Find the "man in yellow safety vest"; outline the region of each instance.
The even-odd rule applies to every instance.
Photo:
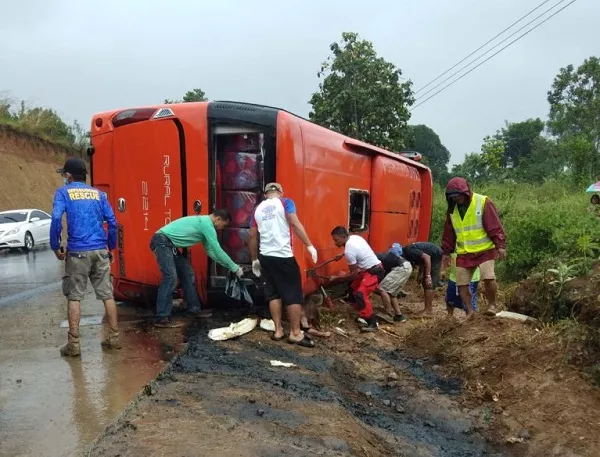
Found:
[[[456,177],[450,180],[446,188],[446,196],[448,207],[442,239],[442,249],[444,256],[443,266],[447,267],[450,262],[450,254],[456,250],[456,284],[463,302],[466,306],[467,316],[473,315],[471,292],[469,286],[476,268],[480,268],[480,277],[485,285],[485,295],[489,305],[487,314],[496,314],[497,283],[495,277],[495,258],[506,259],[506,236],[496,209],[492,201],[486,196],[472,192],[468,183],[465,179]]]

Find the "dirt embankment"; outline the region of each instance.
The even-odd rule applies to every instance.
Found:
[[[56,168],[63,164],[68,152],[63,147],[31,135],[16,130],[9,126],[0,125],[0,211],[25,208],[37,208],[47,211],[51,211],[54,192],[63,180],[56,172]]]

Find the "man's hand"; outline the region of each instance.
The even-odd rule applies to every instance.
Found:
[[[316,264],[318,259],[317,251],[314,247],[314,246],[311,245],[306,247],[308,251],[311,255],[313,263]]]
[[[114,262],[114,256],[111,251],[108,251],[108,257],[111,264],[115,263]]]
[[[340,261],[344,256],[344,254],[343,253],[336,255],[334,258],[335,261]]]
[[[442,258],[442,268],[445,269],[449,267],[451,263],[451,259],[449,255],[444,254]]]
[[[424,283],[427,288],[431,288],[432,286],[432,280],[431,275],[426,275],[424,281]]]
[[[252,262],[252,270],[253,274],[257,277],[260,277],[261,275],[261,268],[260,261],[257,259]]]
[[[63,248],[59,249],[54,251],[54,252],[57,259],[61,261],[65,260],[66,254],[63,249]]]
[[[498,258],[501,260],[505,260],[507,258],[507,254],[506,249],[497,249]]]
[[[243,277],[244,273],[243,269],[240,267],[238,267],[237,272],[236,270],[235,274],[239,280],[240,279]]]

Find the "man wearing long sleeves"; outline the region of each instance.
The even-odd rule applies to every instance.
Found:
[[[230,223],[231,217],[227,210],[219,209],[206,216],[186,216],[171,222],[157,231],[151,240],[150,247],[158,263],[162,276],[161,283],[158,290],[157,303],[156,327],[163,328],[169,328],[181,326],[171,320],[172,297],[177,285],[177,279],[180,278],[188,313],[193,316],[205,317],[211,314],[202,311],[199,297],[197,293],[195,275],[188,260],[177,250],[181,248],[187,248],[199,243],[203,245],[208,256],[213,260],[236,274],[239,278],[243,276],[243,270],[225,252],[219,244],[216,230],[222,230]]]
[[[486,196],[472,192],[468,182],[462,178],[455,177],[450,180],[446,188],[446,197],[448,206],[442,239],[443,263],[446,268],[450,262],[450,254],[456,251],[457,255],[456,264],[456,283],[459,289],[459,294],[467,307],[467,316],[473,315],[471,291],[469,287],[475,268],[480,267],[480,277],[485,285],[485,293],[489,306],[487,314],[495,314],[496,308],[497,283],[495,277],[495,258],[506,259],[506,236],[495,206],[491,200]]]
[[[69,158],[62,169],[56,170],[63,176],[65,185],[57,190],[54,197],[50,233],[50,245],[57,258],[62,261],[66,259],[62,290],[68,301],[68,320],[69,324],[68,343],[61,348],[61,356],[80,356],[79,325],[81,314],[81,301],[86,293],[88,277],[96,293],[96,298],[103,301],[110,331],[101,344],[104,349],[119,349],[121,346],[118,329],[116,304],[113,297],[113,287],[110,273],[111,251],[116,247],[117,237],[117,226],[115,216],[105,193],[85,183],[87,172],[85,162],[76,158]],[[65,212],[67,217],[68,245],[65,253],[61,247],[62,217]],[[104,228],[105,221],[108,227],[108,234]]]

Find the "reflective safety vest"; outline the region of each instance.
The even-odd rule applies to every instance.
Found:
[[[450,217],[456,236],[456,250],[457,254],[478,253],[490,250],[495,248],[494,244],[487,234],[483,226],[483,212],[487,197],[481,194],[473,193],[470,204],[463,218],[461,218],[457,205]]]

